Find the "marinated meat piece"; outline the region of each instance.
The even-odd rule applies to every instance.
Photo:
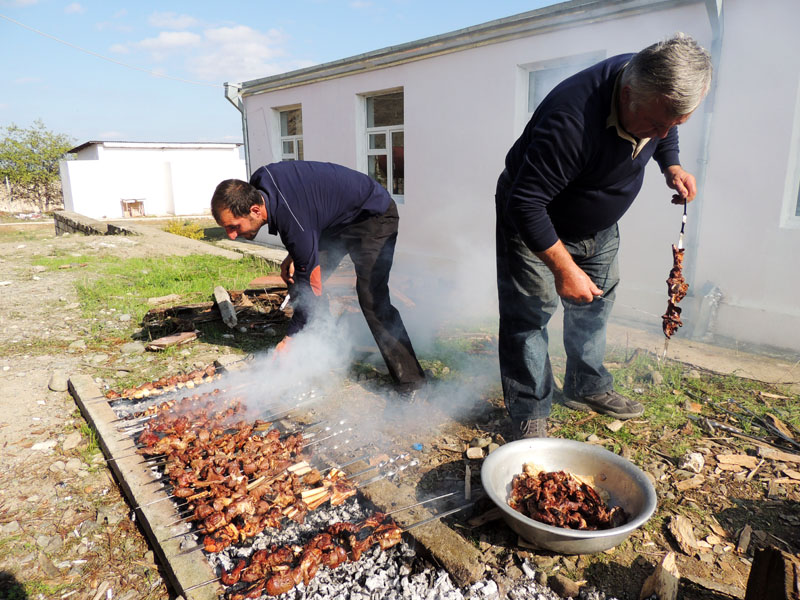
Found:
[[[527,465],[523,473],[514,477],[509,504],[512,508],[533,519],[557,527],[586,530],[607,529],[618,526],[627,521],[627,516],[621,507],[609,509],[595,489],[562,471],[554,472],[536,471]]]

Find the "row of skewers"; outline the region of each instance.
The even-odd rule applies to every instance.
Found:
[[[214,554],[246,542],[265,530],[280,530],[293,521],[302,524],[307,514],[326,504],[339,507],[362,487],[382,478],[391,477],[416,464],[404,454],[367,462],[368,468],[347,477],[342,468],[367,458],[362,456],[343,464],[324,467],[319,463],[325,440],[328,451],[343,447],[350,440],[341,440],[350,428],[314,423],[290,432],[282,420],[280,429],[275,426],[276,413],[263,420],[247,421],[247,407],[243,400],[217,389],[174,400],[164,401],[118,419],[118,428],[131,434],[136,443],[135,455],[142,455],[167,487],[168,494],[155,502],[170,498],[178,503],[179,519],[162,527],[164,531],[182,524],[192,524],[192,528],[159,540],[198,535],[201,543],[180,554],[201,550]],[[270,567],[257,579],[264,552],[259,551],[244,565],[239,564],[216,580],[236,588],[227,592],[231,598],[258,597],[308,582],[320,566],[334,567],[348,560],[358,560],[366,549],[376,545],[385,550],[400,541],[403,531],[385,515],[357,523],[342,522],[327,527],[305,546],[288,546],[269,559]],[[424,502],[456,495],[455,491]],[[369,473],[369,479],[356,479]]]

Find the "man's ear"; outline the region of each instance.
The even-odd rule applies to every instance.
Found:
[[[266,217],[266,208],[264,204],[253,204],[250,208],[250,216],[257,218],[262,219]]]

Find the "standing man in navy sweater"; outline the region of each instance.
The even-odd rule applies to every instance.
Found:
[[[233,179],[220,182],[211,200],[212,214],[231,240],[239,236],[252,240],[265,224],[270,234],[279,235],[289,254],[281,266],[281,275],[290,287],[294,310],[285,338],[278,344],[277,351],[285,349],[293,336],[305,326],[319,306],[323,282],[335,269],[347,252],[355,265],[357,295],[365,318],[401,397],[412,401],[426,381],[399,313],[391,303],[388,284],[398,230],[398,212],[395,202],[382,186],[364,174],[336,164],[306,161],[289,161],[270,164],[255,171],[249,182]]]
[[[639,52],[611,57],[561,82],[543,101],[505,158],[505,169],[499,177],[496,196],[497,272],[500,314],[499,355],[504,396],[515,438],[545,437],[554,388],[548,349],[547,325],[560,299],[564,307],[564,342],[567,360],[563,390],[567,407],[595,411],[624,419],[642,415],[644,406],[613,391],[613,378],[603,365],[607,323],[619,278],[617,256],[619,244],[618,222],[640,191],[646,165],[652,156],[665,176],[667,186],[675,190],[672,202],[681,205],[696,196],[696,179],[680,166],[677,126],[687,121],[709,90],[712,70],[708,52],[687,36],[680,34]]]

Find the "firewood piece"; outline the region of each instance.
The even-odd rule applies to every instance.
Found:
[[[684,515],[675,515],[670,520],[668,527],[670,532],[682,551],[686,554],[690,556],[696,555],[700,547],[696,538],[690,521]]]
[[[745,524],[740,533],[738,537],[736,551],[742,554],[746,554],[748,547],[749,547],[752,535],[752,529],[749,524]]]
[[[680,579],[680,574],[676,564],[676,556],[674,552],[669,552],[657,566],[654,572],[645,580],[639,596],[640,600],[650,597],[654,595],[660,600],[675,600],[677,596]]]
[[[795,438],[793,434],[789,428],[780,419],[773,415],[768,412],[765,416],[766,421],[780,433],[787,438],[794,440]]]
[[[152,341],[146,346],[146,350],[155,351],[159,351],[174,346],[180,346],[197,339],[197,331],[190,331],[168,336],[162,337]]]
[[[757,463],[756,457],[744,454],[721,454],[716,456],[717,461],[721,464],[734,465],[748,469],[752,469],[756,467]]]
[[[216,286],[214,289],[214,297],[221,314],[224,323],[230,328],[234,328],[238,323],[238,321],[234,307],[231,301],[230,296],[223,286]]]
[[[503,518],[503,513],[499,507],[495,507],[479,515],[468,520],[468,524],[472,527],[479,527],[489,522]]]
[[[771,448],[760,446],[758,449],[759,456],[771,460],[782,462],[800,463],[800,454],[795,454],[776,450]]]
[[[756,551],[747,584],[745,600],[797,600],[799,596],[797,589],[800,589],[800,556],[787,553],[773,547],[769,547]]]

